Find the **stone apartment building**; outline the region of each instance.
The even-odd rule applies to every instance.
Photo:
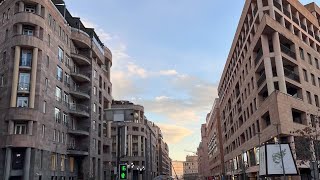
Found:
[[[210,176],[209,165],[208,167],[209,162],[208,151],[208,145],[207,130],[207,126],[206,124],[202,124],[201,127],[201,141],[197,149],[198,161],[198,169],[199,177],[203,179]]]
[[[301,160],[312,160],[313,154],[305,155],[305,140],[292,132],[305,127],[318,128],[320,85],[320,28],[319,24],[320,16],[320,8],[314,3],[304,5],[296,0],[246,0],[232,45],[220,82],[218,90],[220,99],[219,103],[224,157],[225,174],[228,179],[235,178],[242,178],[244,174],[250,178],[257,178],[259,161],[258,150],[260,143],[290,143],[300,172],[300,176],[291,176],[292,179],[302,179],[310,177],[310,168],[308,164],[300,164]],[[276,138],[280,133],[280,139]]]
[[[170,168],[169,153],[169,149],[167,145],[163,140],[161,129],[155,124],[147,119],[144,114],[144,107],[128,101],[112,101],[111,109],[107,110],[106,117],[107,121],[112,123],[111,133],[112,139],[112,166],[116,168],[118,151],[118,126],[127,126],[126,155],[120,158],[120,162],[129,164],[133,163],[134,167],[130,174],[129,173],[130,178],[135,179],[147,180],[152,179],[160,175],[169,175],[171,171],[167,169]],[[144,166],[145,171],[141,172],[138,170]],[[112,122],[118,120],[124,121],[122,123]],[[119,148],[123,148],[122,143]]]
[[[94,29],[86,28],[78,17],[73,17],[66,8],[64,0],[0,0],[0,51],[1,55],[0,64],[0,178],[6,180],[50,180],[67,179],[71,180],[92,178],[100,180],[108,178],[111,150],[111,142],[103,132],[107,132],[111,130],[104,122],[103,118],[104,109],[110,108],[112,99],[111,94],[110,69],[112,62],[112,56],[110,51],[100,40]],[[109,159],[103,156],[109,154]]]

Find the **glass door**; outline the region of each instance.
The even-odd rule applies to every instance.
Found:
[[[22,91],[29,91],[30,83],[30,74],[28,73],[20,73],[19,76],[19,90]]]

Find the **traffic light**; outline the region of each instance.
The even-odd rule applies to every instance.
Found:
[[[121,164],[119,165],[120,171],[119,175],[120,173],[120,180],[126,180],[127,178],[128,173],[127,169],[128,171],[127,166],[126,164]]]

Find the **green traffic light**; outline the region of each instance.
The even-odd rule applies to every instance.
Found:
[[[121,179],[126,179],[126,174],[125,173],[121,173]]]
[[[124,179],[123,180],[127,179],[127,165],[120,165],[120,179]]]
[[[121,169],[122,171],[126,171],[127,167],[126,169],[126,166],[122,166]]]

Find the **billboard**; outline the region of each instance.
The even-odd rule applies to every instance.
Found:
[[[261,176],[283,175],[283,169],[285,173],[287,175],[297,175],[298,173],[291,149],[289,145],[289,144],[269,144],[262,146],[259,151],[260,151],[260,161],[259,172],[260,176]],[[281,147],[281,153],[280,150],[280,145]]]

